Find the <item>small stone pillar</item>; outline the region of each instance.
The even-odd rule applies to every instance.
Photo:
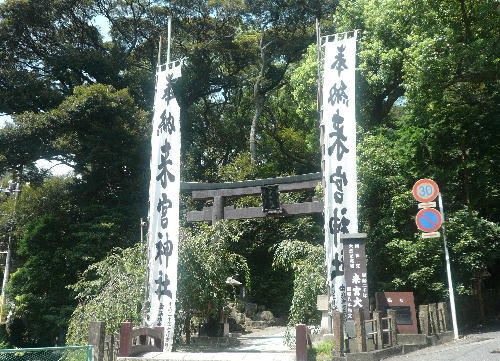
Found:
[[[296,327],[296,361],[307,361],[307,326],[304,324],[298,324]]]
[[[343,314],[337,311],[333,311],[333,323],[334,345],[334,356],[344,356],[344,335]]]
[[[331,318],[328,312],[328,295],[317,295],[317,310],[321,311],[322,315],[321,318],[321,329],[326,333],[332,333],[332,325]]]
[[[450,322],[449,318],[448,307],[446,302],[440,302],[437,304],[439,317],[438,318],[440,322],[440,332],[445,332],[449,330],[450,328]]]
[[[398,329],[397,331],[396,314],[396,310],[392,309],[388,309],[387,311],[389,328],[390,329],[389,338],[389,339],[391,346],[393,346],[397,344],[397,335]]]
[[[105,322],[90,322],[89,327],[88,344],[94,346],[93,353],[93,361],[104,361],[104,352],[105,330]]]
[[[429,305],[429,313],[432,333],[434,334],[438,334],[439,332],[439,326],[437,309],[437,305],[436,303],[432,303],[430,304]]]
[[[153,328],[158,332],[158,338],[154,338],[154,344],[159,350],[163,350],[164,336],[164,327],[162,326],[157,326]]]
[[[431,330],[429,320],[429,305],[420,305],[419,308],[419,321],[421,333],[428,336],[431,334]]]
[[[229,324],[228,322],[224,322],[223,325],[223,337],[229,337]]]
[[[353,308],[353,313],[355,326],[356,336],[356,344],[358,352],[366,352],[367,350],[366,336],[365,323],[364,312],[363,308]]]
[[[373,327],[376,334],[374,341],[375,341],[375,348],[378,350],[383,348],[383,337],[382,328],[383,330],[382,323],[382,319],[380,311],[373,311],[373,317],[374,323]]]
[[[120,343],[118,356],[121,357],[126,357],[130,355],[131,348],[132,344],[132,338],[131,340],[132,332],[132,326],[131,322],[122,322],[120,328]]]

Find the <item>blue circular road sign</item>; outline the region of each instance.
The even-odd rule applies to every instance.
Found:
[[[440,228],[442,224],[442,216],[440,212],[432,208],[427,208],[419,211],[416,216],[416,221],[417,227],[421,230],[425,232],[433,232]]]

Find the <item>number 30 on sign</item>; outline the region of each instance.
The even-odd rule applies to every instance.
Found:
[[[420,202],[431,202],[437,197],[439,193],[439,189],[437,184],[433,180],[429,179],[421,179],[415,183],[412,190],[413,195],[416,200]]]

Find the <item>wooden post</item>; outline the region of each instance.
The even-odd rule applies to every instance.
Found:
[[[212,225],[215,225],[219,220],[224,219],[224,197],[220,196],[214,196],[213,200],[212,215]]]
[[[396,310],[392,309],[388,309],[387,312],[389,320],[388,320],[390,332],[389,336],[390,340],[391,346],[393,346],[397,344],[397,335],[398,329],[397,331],[396,316]]]
[[[131,322],[123,322],[121,323],[120,332],[120,343],[118,356],[121,357],[126,357],[130,355],[131,348],[132,344],[131,333],[132,335],[132,326]]]
[[[298,324],[296,327],[296,361],[307,361],[307,326],[304,324]]]
[[[93,361],[104,361],[104,350],[105,328],[105,322],[90,322],[89,327],[88,344],[94,346],[93,355]]]
[[[429,304],[429,312],[431,325],[431,329],[433,334],[438,334],[439,332],[439,328],[437,314],[437,307],[436,303],[433,303]]]
[[[104,345],[105,343],[104,351],[106,356],[104,357],[109,361],[114,361],[115,359],[114,355],[115,347],[115,337],[114,333],[109,335],[105,336]]]
[[[380,311],[373,311],[373,316],[374,324],[373,329],[374,327],[374,332],[376,332],[375,345],[377,350],[382,349],[383,347],[383,337],[382,328],[383,330],[382,324],[382,320]]]
[[[343,314],[337,311],[333,311],[333,323],[334,345],[334,356],[344,356],[344,337]]]
[[[429,313],[429,305],[420,305],[419,308],[419,321],[421,333],[428,336],[430,334]]]
[[[358,352],[367,352],[366,334],[365,325],[364,312],[363,308],[353,308],[354,321],[355,325],[356,335],[356,343]]]

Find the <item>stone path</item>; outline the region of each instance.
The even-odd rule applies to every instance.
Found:
[[[157,355],[150,355],[154,353],[149,353],[141,357],[135,357],[119,358],[123,361],[295,361],[295,354],[289,353],[271,353],[249,352],[229,352],[207,353],[179,353],[157,353]]]
[[[295,351],[291,349],[284,344],[284,339],[285,327],[268,327],[264,329],[259,330],[243,335],[239,339],[242,343],[237,346],[221,349],[217,352],[205,352],[201,349],[193,352],[176,352],[172,353],[164,352],[152,352],[144,354],[141,358],[135,357],[120,358],[121,361],[221,361],[295,361]]]
[[[243,335],[239,338],[242,344],[228,349],[228,351],[239,352],[285,352],[289,353],[294,351],[284,344],[284,336],[286,327],[268,327],[261,330],[256,330],[251,333]]]

